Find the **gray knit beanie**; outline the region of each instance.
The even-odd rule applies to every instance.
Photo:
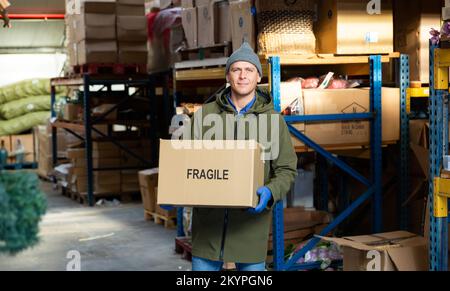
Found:
[[[243,61],[248,62],[256,66],[260,76],[262,77],[263,75],[262,70],[262,66],[259,58],[257,54],[255,54],[251,46],[246,42],[244,42],[239,49],[234,52],[229,58],[226,64],[226,73],[227,75],[229,71],[232,64],[239,61]]]

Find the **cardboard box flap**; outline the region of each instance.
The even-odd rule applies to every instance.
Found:
[[[428,271],[428,263],[427,246],[426,241],[422,238],[421,243],[423,244],[412,247],[408,247],[394,248],[387,250],[388,255],[398,271]]]
[[[145,16],[117,16],[117,26],[125,30],[146,30],[146,21],[147,21]]]
[[[326,237],[315,235],[317,237],[321,239],[329,242],[333,242],[339,245],[340,246],[349,247],[360,250],[369,251],[374,249],[374,247],[369,246],[363,243],[352,241],[344,238]]]
[[[423,240],[416,235],[405,231],[398,231],[392,232],[378,234],[357,236],[346,237],[340,238],[335,238],[319,237],[327,241],[331,241],[343,246],[351,247],[360,250],[388,250],[405,246],[414,246],[423,244]]]

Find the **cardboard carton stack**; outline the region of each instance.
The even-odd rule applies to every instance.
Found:
[[[441,10],[443,14],[443,18],[450,14],[450,5],[446,8],[441,9],[442,1],[438,0],[413,0],[409,1],[394,1],[394,38],[395,51],[409,55],[410,63],[410,77],[411,81],[416,81],[422,83],[429,83],[429,42],[430,36],[429,32],[432,28],[439,29],[441,21]],[[403,12],[408,10],[408,14]],[[446,3],[450,4],[447,0]]]
[[[228,1],[218,0],[183,0],[181,3],[183,8],[182,15],[182,22],[189,48],[206,47],[230,42],[232,38],[230,27],[230,5]]]
[[[69,182],[71,185],[71,190],[78,193],[87,193],[87,176],[86,153],[84,148],[79,149],[69,149],[67,152],[68,157],[71,161],[73,167],[72,168],[69,177]],[[109,168],[120,167],[120,151],[112,143],[98,142],[93,142],[93,168]],[[94,194],[119,194],[121,189],[121,173],[117,170],[112,171],[96,171],[93,176],[94,180],[93,190]]]
[[[252,12],[252,0],[230,0],[230,16],[231,30],[233,51],[237,50],[241,46],[243,42],[248,42],[255,50],[255,36],[256,32],[254,15]]]
[[[115,9],[115,5],[114,1],[95,1],[85,0],[80,2],[80,14],[75,13],[71,14],[66,14],[66,24],[68,28],[68,38],[69,42],[67,47],[71,66],[81,65],[91,63],[115,63],[117,59],[116,30],[115,27],[116,20]]]
[[[111,64],[117,63],[122,64],[141,64],[145,65],[147,62],[147,29],[145,14],[144,0],[81,0],[79,14],[72,10],[65,17],[67,29],[67,37],[68,41],[67,48],[70,65],[75,66],[93,63],[100,64],[100,63]]]
[[[165,217],[172,217],[176,216],[176,210],[167,211],[163,209],[158,205],[157,206],[158,176],[159,171],[156,167],[156,169],[150,169],[139,172],[139,183],[141,191],[142,199],[144,208],[146,212],[152,213],[156,213]]]
[[[93,164],[93,168],[119,168],[116,170],[94,171],[94,194],[118,194],[134,192],[139,192],[140,189],[137,169],[124,169],[120,170],[120,168],[135,167],[144,167],[143,163],[122,150],[111,142],[93,142],[92,152]],[[73,148],[67,150],[67,155],[70,160],[72,167],[68,181],[71,185],[72,192],[83,193],[87,192],[87,168],[84,148]],[[139,156],[145,156],[145,159],[150,160],[150,147],[148,140],[128,140],[119,142]]]
[[[118,62],[122,64],[147,64],[147,21],[146,23],[144,0],[116,0],[117,30],[118,54]]]

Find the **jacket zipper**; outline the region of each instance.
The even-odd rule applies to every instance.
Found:
[[[224,252],[225,241],[227,230],[228,221],[229,217],[229,210],[227,209],[225,209],[224,223],[222,237],[221,246],[220,257],[220,261],[222,261],[223,260]],[[237,119],[235,119],[234,124],[234,140],[238,139],[237,138]],[[238,117],[237,114],[236,117]]]

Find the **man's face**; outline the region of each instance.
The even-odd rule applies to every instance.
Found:
[[[246,96],[250,94],[255,90],[257,85],[261,80],[257,68],[252,64],[248,62],[240,61],[232,64],[229,71],[227,75],[227,82],[229,82],[232,90],[234,93],[240,96]]]

